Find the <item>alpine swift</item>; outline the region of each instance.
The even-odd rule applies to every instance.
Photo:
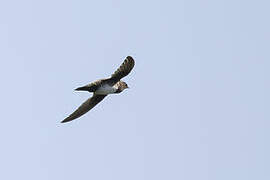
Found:
[[[66,118],[60,123],[63,123],[68,122],[73,120],[81,116],[86,113],[90,110],[105,98],[108,94],[121,93],[124,89],[128,88],[128,85],[123,81],[121,81],[121,79],[129,74],[133,68],[135,64],[135,63],[134,59],[130,56],[128,56],[117,70],[112,74],[110,78],[102,79],[96,81],[81,87],[80,87],[74,90],[79,91],[84,91],[93,92],[93,96],[85,101],[82,105]]]

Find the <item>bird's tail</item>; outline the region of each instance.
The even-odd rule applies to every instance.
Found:
[[[83,87],[79,87],[74,90],[78,91],[88,91],[89,88],[86,86],[81,86]]]
[[[74,90],[77,91],[83,91],[94,92],[95,90],[95,88],[90,86],[91,87],[87,86],[81,86],[83,87],[79,87]]]

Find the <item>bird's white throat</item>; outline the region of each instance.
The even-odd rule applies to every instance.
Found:
[[[95,94],[104,95],[115,93],[117,91],[117,87],[115,86],[110,86],[107,84],[104,85],[98,88],[95,92]]]

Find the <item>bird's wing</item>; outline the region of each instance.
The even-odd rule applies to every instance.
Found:
[[[128,56],[117,70],[113,73],[109,79],[114,81],[115,83],[119,81],[122,78],[126,76],[130,73],[133,68],[135,64],[135,63],[134,59],[130,56]]]
[[[92,97],[87,100],[77,109],[70,115],[61,122],[62,123],[68,122],[73,120],[81,116],[86,113],[90,110],[100,102],[107,96],[105,95],[93,95]]]

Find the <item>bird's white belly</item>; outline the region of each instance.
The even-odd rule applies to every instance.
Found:
[[[117,89],[114,87],[107,85],[103,85],[105,86],[102,86],[95,91],[95,94],[105,95],[115,93]]]

